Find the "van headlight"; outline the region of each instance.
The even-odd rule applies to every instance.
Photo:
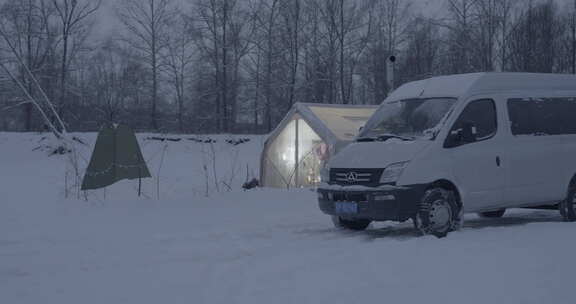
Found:
[[[405,161],[407,162],[401,162],[392,164],[385,168],[382,174],[380,181],[380,183],[384,184],[389,183],[393,183],[397,181],[401,175],[403,171],[409,162]]]
[[[323,183],[328,183],[330,179],[330,170],[327,168],[325,167],[320,170],[320,181]]]

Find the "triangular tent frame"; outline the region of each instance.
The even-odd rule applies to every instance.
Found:
[[[103,188],[111,185],[121,180],[128,179],[130,180],[146,178],[151,176],[143,156],[137,139],[133,131],[128,126],[113,124],[110,123],[103,126],[98,135],[90,161],[83,179],[81,190],[91,190]],[[141,195],[141,181],[139,184],[138,195]]]

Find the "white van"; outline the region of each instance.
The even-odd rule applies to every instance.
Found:
[[[565,220],[576,221],[576,75],[513,73],[477,73],[436,77],[403,85],[392,93],[369,120],[354,143],[348,146],[332,158],[322,173],[322,182],[318,189],[319,207],[325,213],[331,215],[336,226],[361,231],[373,221],[405,221],[411,218],[419,231],[441,237],[461,226],[464,212],[476,212],[485,217],[501,217],[506,208],[517,207],[558,206]]]

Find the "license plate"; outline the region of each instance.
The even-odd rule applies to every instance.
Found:
[[[357,203],[353,202],[335,202],[335,212],[339,214],[354,214],[358,213],[358,207]]]

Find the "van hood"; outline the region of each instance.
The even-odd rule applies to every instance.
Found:
[[[427,140],[404,141],[397,139],[390,139],[384,142],[356,142],[349,145],[332,157],[329,163],[329,167],[334,168],[350,168],[357,169],[380,168],[385,168],[391,164],[411,160],[421,151],[432,142]]]

